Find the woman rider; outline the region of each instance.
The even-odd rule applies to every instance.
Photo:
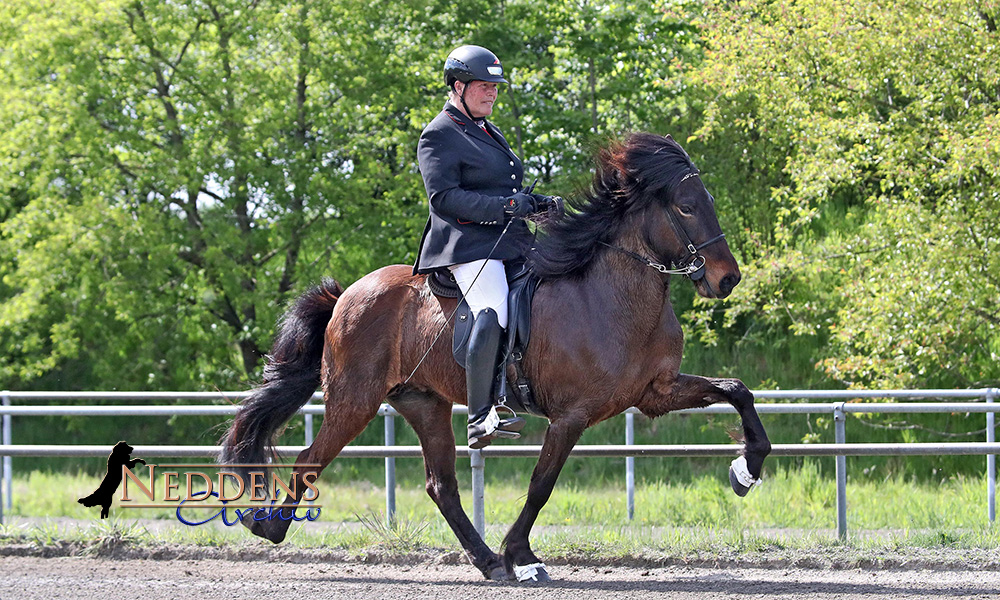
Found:
[[[443,110],[423,129],[418,146],[418,162],[429,200],[430,214],[421,242],[414,273],[427,273],[444,268],[450,269],[474,316],[466,364],[469,417],[468,434],[470,448],[483,448],[496,437],[517,438],[525,423],[522,417],[500,419],[493,404],[493,385],[500,345],[507,322],[507,281],[503,262],[521,258],[533,240],[524,218],[548,208],[549,199],[522,191],[523,166],[499,130],[484,118],[492,113],[500,83],[507,83],[500,60],[488,49],[467,44],[454,50],[445,61],[444,76],[450,96]]]

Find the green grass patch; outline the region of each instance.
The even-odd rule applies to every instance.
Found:
[[[532,540],[538,550],[547,554],[606,557],[648,554],[688,556],[724,552],[759,553],[786,549],[843,546],[835,536],[835,486],[814,460],[785,465],[777,461],[763,484],[744,499],[734,496],[723,473],[677,483],[646,481],[637,485],[635,519],[628,521],[624,486],[581,487],[577,485],[558,486],[536,522]],[[177,543],[196,546],[267,545],[238,526],[224,527],[217,518],[211,525],[191,527],[178,522],[172,509],[123,509],[116,500],[110,521],[99,521],[96,508],[86,509],[75,501],[99,485],[97,476],[36,473],[14,479],[13,510],[7,514],[8,525],[0,531],[0,540],[44,546],[73,540],[99,550],[127,544]],[[986,521],[985,479],[958,476],[933,485],[897,476],[882,482],[848,481],[848,547],[877,552],[907,547],[936,548],[1000,549],[1000,529]],[[407,485],[398,487],[396,524],[386,525],[384,488],[367,483],[334,485],[320,484],[322,511],[317,522],[294,523],[284,545],[303,548],[332,548],[352,552],[375,550],[395,554],[431,549],[459,550],[458,542],[421,486]],[[491,482],[486,488],[487,543],[496,548],[523,505],[526,486],[519,482]],[[471,493],[463,489],[465,508],[471,513]]]

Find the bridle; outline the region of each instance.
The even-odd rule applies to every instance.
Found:
[[[601,244],[626,254],[665,275],[679,275],[688,276],[692,281],[696,281],[704,277],[705,273],[706,260],[699,251],[710,245],[722,240],[727,236],[723,233],[697,245],[693,243],[684,228],[677,220],[672,211],[667,210],[668,219],[677,237],[681,241],[688,253],[687,256],[677,261],[671,261],[673,268],[661,263],[656,262],[645,256],[602,241]],[[688,173],[679,181],[677,185],[693,177],[699,176],[699,172],[695,170]]]

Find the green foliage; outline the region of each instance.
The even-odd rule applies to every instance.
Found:
[[[665,15],[652,0],[612,4],[551,2],[546,12],[527,2],[477,2],[459,7],[431,0],[403,3],[350,0],[257,3],[118,0],[95,0],[67,5],[21,0],[0,8],[3,41],[0,122],[0,237],[0,380],[6,388],[206,389],[242,386],[256,376],[280,311],[296,293],[325,275],[348,283],[386,263],[411,262],[426,209],[413,154],[419,130],[439,110],[445,94],[439,68],[449,49],[463,42],[487,44],[505,57],[513,81],[497,115],[535,176],[564,188],[586,176],[585,160],[594,140],[630,128],[664,128],[678,90],[661,84],[664,64],[687,51],[694,29]]]
[[[743,2],[710,4],[702,22],[707,49],[705,62],[688,72],[693,82],[719,93],[705,108],[705,123],[699,135],[707,151],[736,149],[743,157],[726,163],[734,177],[721,184],[729,203],[744,228],[739,242],[751,280],[733,303],[731,324],[747,314],[741,325],[767,323],[796,335],[818,335],[831,341],[815,354],[828,375],[847,384],[861,386],[980,386],[1000,381],[997,361],[1000,266],[995,223],[1000,219],[998,120],[997,13],[995,3],[946,0],[884,4],[840,0],[832,2]]]
[[[386,62],[388,39],[370,35],[362,20],[352,30],[340,26],[361,2],[246,5],[242,3],[155,3],[107,1],[59,5],[25,2],[4,5],[5,38],[12,42],[3,55],[3,93],[0,184],[10,195],[3,224],[3,304],[0,308],[0,377],[8,387],[34,386],[187,389],[238,384],[255,374],[279,312],[293,293],[331,271],[350,281],[384,263],[405,258],[415,234],[422,200],[410,154],[416,138],[398,82],[405,56]],[[360,86],[356,70],[341,67],[359,52],[368,86]]]
[[[501,94],[495,118],[544,192],[568,195],[590,178],[587,156],[601,143],[630,129],[670,133],[685,144],[713,195],[730,245],[742,263],[743,282],[727,302],[704,301],[682,280],[670,289],[687,331],[685,371],[743,378],[753,388],[1000,385],[1000,241],[998,43],[996,3],[947,0],[880,5],[858,0],[808,1],[567,0],[445,3],[440,0],[279,0],[274,2],[105,0],[66,1],[12,0],[0,6],[0,389],[240,389],[256,379],[279,315],[290,299],[324,275],[348,284],[382,264],[411,262],[427,208],[414,154],[418,134],[445,100],[440,64],[451,49],[466,42],[489,46],[503,58],[511,83]],[[17,443],[103,443],[121,436],[149,443],[215,440],[218,423],[208,419],[116,420],[100,427],[79,419],[49,418],[16,430]],[[948,416],[923,418],[917,435],[980,428]],[[780,436],[790,442],[828,436],[821,422],[790,423]],[[568,477],[606,479],[614,469],[609,462],[569,463]],[[660,436],[725,436],[721,427],[684,424],[683,434],[663,425]],[[692,479],[705,468],[677,461],[674,474]],[[919,472],[958,468],[943,457]],[[618,433],[600,429],[588,435],[615,440]],[[866,439],[896,434],[870,429]]]

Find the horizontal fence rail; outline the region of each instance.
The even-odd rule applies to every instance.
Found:
[[[933,443],[871,444],[848,443],[844,444],[773,444],[770,456],[908,456],[931,455],[1000,455],[1000,443],[959,443],[937,444]],[[735,457],[741,453],[743,446],[733,444],[707,445],[578,445],[571,452],[572,457]],[[35,445],[0,446],[0,455],[16,457],[107,457],[109,446],[80,445],[66,446]],[[222,450],[222,446],[147,446],[135,445],[133,454],[157,458],[216,458]],[[347,446],[337,457],[370,458],[422,458],[421,446]],[[481,451],[482,457],[539,457],[542,445],[523,445],[519,446],[486,448]],[[290,457],[304,450],[307,446],[276,446],[277,453]],[[457,446],[455,451],[458,457],[468,458],[474,451],[465,446]],[[293,463],[274,463],[275,468],[290,467]]]
[[[834,456],[836,460],[838,535],[846,538],[846,456],[987,455],[987,512],[989,521],[995,521],[996,455],[1000,453],[1000,444],[995,441],[995,413],[1000,411],[1000,403],[994,402],[1000,390],[988,388],[969,390],[803,390],[755,391],[757,400],[842,400],[838,402],[756,403],[759,414],[829,414],[834,417],[836,444],[772,444],[772,456]],[[50,416],[233,416],[239,408],[236,403],[250,392],[0,392],[3,433],[0,454],[3,458],[3,485],[0,489],[0,523],[11,506],[11,457],[106,457],[108,446],[72,445],[14,445],[11,441],[11,417]],[[846,443],[846,414],[867,414],[964,413],[986,413],[987,442],[876,444]],[[744,448],[739,444],[634,445],[634,415],[640,412],[632,408],[626,412],[626,445],[577,445],[570,455],[576,457],[625,457],[628,518],[634,516],[634,457],[736,457]],[[386,463],[386,515],[391,523],[395,513],[395,458],[421,458],[420,446],[395,446],[395,410],[384,404],[378,413],[385,418],[385,446],[347,446],[339,456],[361,458],[384,458]],[[471,458],[473,493],[473,522],[481,534],[485,532],[484,487],[485,458],[492,457],[538,457],[541,445],[511,445],[472,450],[465,446],[456,447],[457,456]],[[146,457],[217,458],[222,446],[158,446],[134,446],[134,454]],[[230,405],[11,405],[11,401],[113,400],[118,402],[183,401],[230,401]],[[322,404],[307,405],[298,411],[305,416],[305,446],[282,446],[275,448],[281,456],[294,456],[313,442],[313,417],[325,413]],[[715,405],[703,408],[683,410],[678,414],[737,414],[730,405]],[[953,400],[948,402],[903,402],[881,403],[859,402],[872,399],[919,400]],[[467,414],[465,406],[455,406],[452,414]],[[311,400],[322,402],[322,396],[317,393]],[[977,398],[986,402],[961,402]]]
[[[10,406],[0,407],[0,415],[25,416],[217,416],[236,415],[239,405],[168,405],[154,406],[132,405],[100,405],[88,406],[66,405],[37,405],[33,406]],[[984,413],[1000,412],[998,408],[982,403],[960,402],[941,402],[937,403],[860,404],[846,403],[770,404],[756,403],[758,414],[830,414],[840,406],[845,413]],[[713,405],[708,407],[679,410],[669,414],[739,414],[731,405]],[[308,405],[299,410],[299,414],[312,415],[324,415],[324,407],[319,405]],[[387,403],[380,408],[379,416],[399,416]],[[452,414],[467,414],[466,406],[455,405]],[[627,413],[642,414],[639,410],[632,408]]]

